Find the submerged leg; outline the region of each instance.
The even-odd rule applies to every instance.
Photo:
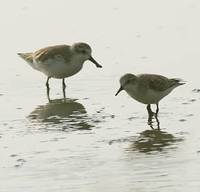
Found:
[[[153,124],[153,113],[148,112],[148,125],[153,129],[154,129]]]
[[[46,82],[47,92],[47,97],[50,102],[50,96],[49,95],[50,91],[49,82],[50,77],[48,77]]]
[[[152,112],[150,106],[147,106],[148,114],[148,125],[153,129],[161,130],[160,129],[160,124],[157,113],[156,113]],[[154,119],[155,117],[155,121],[153,121]],[[157,112],[157,110],[155,111]]]
[[[151,128],[154,129],[160,130],[160,123],[158,118],[159,106],[157,102],[156,107],[157,105],[156,113],[152,112],[150,104],[147,105],[148,115],[149,115],[148,118],[148,126],[149,124]],[[153,123],[153,117],[155,117],[156,123],[156,128],[154,128]]]
[[[63,78],[62,81],[63,94],[64,98],[66,98],[65,88],[66,90],[65,78]]]
[[[157,125],[157,129],[160,130],[160,122],[157,115],[156,113],[155,118]]]

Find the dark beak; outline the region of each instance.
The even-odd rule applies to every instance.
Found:
[[[116,97],[123,89],[123,87],[121,86],[115,95]]]
[[[102,68],[102,66],[91,56],[90,56],[89,60],[95,64],[97,66],[95,67]]]

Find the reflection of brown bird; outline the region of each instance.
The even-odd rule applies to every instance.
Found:
[[[97,66],[95,67],[102,67],[92,56],[92,50],[90,46],[88,44],[84,43],[75,43],[71,46],[67,45],[59,45],[47,47],[31,53],[18,53],[18,55],[22,58],[33,68],[43,73],[47,76],[46,87],[47,85],[47,95],[49,99],[49,79],[51,78],[55,78],[62,79],[64,98],[65,96],[65,90],[66,86],[64,81],[66,77],[69,77],[77,73],[82,69],[83,65],[83,64],[86,60],[90,60],[92,62]]]
[[[83,105],[79,103],[74,100],[68,99],[63,100],[61,99],[57,99],[45,105],[39,106],[28,116],[29,119],[35,122],[35,121],[41,123],[41,122],[49,124],[53,124],[66,123],[66,125],[68,125],[82,129],[88,129],[92,126],[87,123],[88,119],[87,113]]]
[[[179,86],[185,84],[179,79],[175,79],[177,78],[170,79],[166,77],[160,75],[150,74],[142,74],[135,76],[137,75],[129,74],[125,74],[120,78],[120,82],[121,88],[117,91],[116,95],[118,95],[120,91],[125,90],[131,97],[140,102],[144,104],[147,104],[147,109],[149,113],[152,113],[150,104],[156,104],[157,108],[156,110],[156,114],[158,114],[159,108],[158,104],[160,100],[166,96],[174,89]]]

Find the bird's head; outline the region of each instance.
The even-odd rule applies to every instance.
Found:
[[[103,67],[92,57],[92,51],[91,47],[88,44],[80,42],[78,43],[76,43],[72,45],[72,49],[76,55],[77,54],[83,61],[89,60],[95,64],[97,68],[98,66],[99,68]]]
[[[128,73],[124,75],[120,78],[120,87],[116,94],[114,95],[116,96],[123,90],[128,90],[131,85],[132,87],[135,83],[137,78],[135,75]]]

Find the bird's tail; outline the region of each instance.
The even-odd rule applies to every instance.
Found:
[[[33,62],[33,58],[32,53],[17,53],[20,57],[30,64],[34,63]]]

